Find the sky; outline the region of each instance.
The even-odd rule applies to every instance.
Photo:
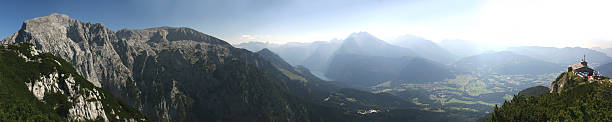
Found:
[[[101,23],[113,30],[127,29],[140,29],[163,26],[189,27],[224,40],[234,44],[251,41],[258,41],[276,43],[324,41],[335,39],[342,39],[354,32],[368,32],[384,40],[391,40],[406,34],[417,35],[436,42],[443,40],[468,40],[483,44],[513,46],[584,47],[612,47],[612,14],[608,14],[612,9],[612,1],[606,0],[463,0],[300,0],[108,0],[104,1],[84,0],[28,0],[8,1],[2,0],[0,6],[0,36],[6,37],[17,31],[25,20],[56,13],[66,14],[75,19],[86,22]]]

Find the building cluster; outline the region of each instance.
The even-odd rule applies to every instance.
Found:
[[[599,79],[601,76],[599,72],[589,67],[588,68],[588,64],[584,58],[578,63],[568,66],[568,73],[573,73],[579,76],[588,80],[588,81],[592,81],[596,79]]]

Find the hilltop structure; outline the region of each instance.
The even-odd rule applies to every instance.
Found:
[[[595,70],[589,67],[588,68],[588,64],[585,59],[586,59],[586,56],[584,56],[582,60],[578,63],[568,66],[568,73],[571,72],[579,76],[588,79],[590,82],[592,79],[596,79],[599,78],[600,74]]]

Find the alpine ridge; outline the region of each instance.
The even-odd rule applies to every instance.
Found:
[[[339,118],[321,116],[334,115],[318,112],[313,112],[315,108],[328,109],[324,107],[318,107],[302,101],[290,94],[285,83],[261,69],[272,68],[271,64],[261,58],[256,54],[243,49],[235,48],[224,41],[188,28],[164,27],[135,30],[125,29],[117,31],[113,31],[98,23],[84,23],[61,14],[50,14],[52,15],[32,19],[24,22],[21,29],[13,35],[2,40],[1,44],[32,43],[39,50],[65,59],[75,67],[76,71],[93,84],[106,90],[140,111],[152,121],[333,121]]]

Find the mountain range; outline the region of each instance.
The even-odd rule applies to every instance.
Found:
[[[594,50],[586,48],[574,47],[557,48],[551,47],[524,46],[522,47],[512,47],[506,50],[514,53],[527,56],[549,62],[566,66],[582,60],[585,55],[586,59],[592,66],[601,65],[612,61],[612,58],[604,53]]]
[[[143,29],[124,29],[114,31],[99,23],[82,22],[61,14],[52,14],[25,21],[16,33],[0,41],[0,84],[4,87],[0,91],[0,120],[47,121],[66,121],[70,120],[95,121],[256,121],[449,121],[459,118],[471,117],[477,114],[461,115],[461,111],[480,112],[475,109],[461,107],[491,107],[494,100],[470,101],[474,98],[487,98],[506,95],[506,91],[497,86],[488,86],[487,82],[503,84],[512,77],[546,79],[546,75],[560,72],[586,55],[586,60],[605,75],[612,69],[612,58],[601,52],[585,48],[513,47],[503,51],[485,51],[469,41],[447,40],[438,43],[419,37],[407,35],[386,42],[366,32],[353,33],[343,40],[279,44],[253,42],[239,44],[235,47],[225,41],[187,27],[159,27]],[[559,100],[558,95],[544,92],[547,87],[535,87],[519,92],[514,101],[494,110],[490,117],[494,120],[504,120],[505,111],[520,110],[511,107],[533,99]],[[565,93],[569,91],[606,93],[604,87],[588,84],[575,87],[552,88],[555,93]],[[577,78],[564,72],[554,83],[574,82]],[[524,82],[510,81],[508,85],[520,85]],[[382,89],[371,91],[375,86],[387,86]],[[449,91],[455,94],[454,98],[447,98]],[[465,91],[471,96],[459,98]],[[588,87],[600,91],[588,91]]]
[[[101,87],[141,112],[152,121],[277,121],[285,120],[302,121],[330,121],[336,118],[322,116],[335,115],[332,113],[326,114],[322,112],[334,112],[330,110],[315,112],[320,107],[306,107],[313,105],[302,101],[290,93],[284,82],[263,70],[272,65],[257,55],[246,50],[233,47],[224,41],[188,28],[163,27],[138,30],[126,30],[112,31],[101,24],[87,23],[72,19],[65,15],[55,14],[51,15],[28,20],[23,24],[21,29],[12,36],[5,39],[0,43],[6,44],[23,43],[31,43],[43,52],[52,54],[67,60],[75,68],[77,73],[82,75],[96,87]]]
[[[236,48],[224,41],[189,28],[179,27],[161,27],[135,30],[127,29],[112,31],[102,24],[82,22],[61,14],[52,14],[25,21],[20,29],[13,35],[4,39],[0,43],[6,46],[32,44],[32,48],[60,62],[63,67],[75,67],[66,69],[79,83],[88,89],[104,93],[101,99],[106,115],[103,120],[125,119],[132,120],[165,121],[366,121],[397,120],[404,117],[427,121],[445,119],[446,114],[416,109],[414,104],[386,93],[372,93],[344,87],[334,82],[330,82],[320,79],[303,66],[293,66],[278,55],[267,49],[263,49],[255,53],[241,48]],[[56,107],[55,113],[60,110],[59,115],[49,114],[54,120],[75,119],[67,116],[80,115],[66,112]],[[51,102],[43,98],[50,105],[70,106],[62,96],[59,101]],[[416,114],[399,116],[396,112],[410,111]],[[87,109],[79,112],[92,113],[103,108],[98,108],[93,110]],[[59,79],[59,83],[68,82],[63,74]],[[40,70],[44,71],[57,68],[42,66]],[[419,118],[419,116],[439,116],[443,118]],[[97,119],[94,113],[84,120]],[[26,105],[44,105],[39,102],[26,103]],[[325,45],[313,50],[325,50]],[[43,112],[55,112],[45,107]],[[26,96],[31,99],[37,92]],[[405,48],[392,46],[400,51]],[[6,91],[2,93],[8,94],[15,91]],[[21,92],[18,94],[29,94],[29,92]],[[94,98],[87,102],[96,102]],[[381,111],[371,113],[363,111]],[[402,52],[395,55],[404,55]],[[380,43],[385,46],[391,45]]]
[[[449,64],[454,62],[458,57],[450,52],[446,49],[431,41],[423,38],[412,35],[403,35],[394,40],[388,42],[391,44],[410,49],[416,53],[421,57],[437,62],[445,64]]]
[[[527,56],[515,54],[514,52],[501,51],[503,52],[498,52],[488,53],[467,57],[455,62],[454,66],[464,72],[472,72],[483,73],[487,74],[492,73],[507,74],[511,75],[526,74],[536,75],[541,74],[552,73],[562,71],[563,67],[562,65],[555,64]]]

